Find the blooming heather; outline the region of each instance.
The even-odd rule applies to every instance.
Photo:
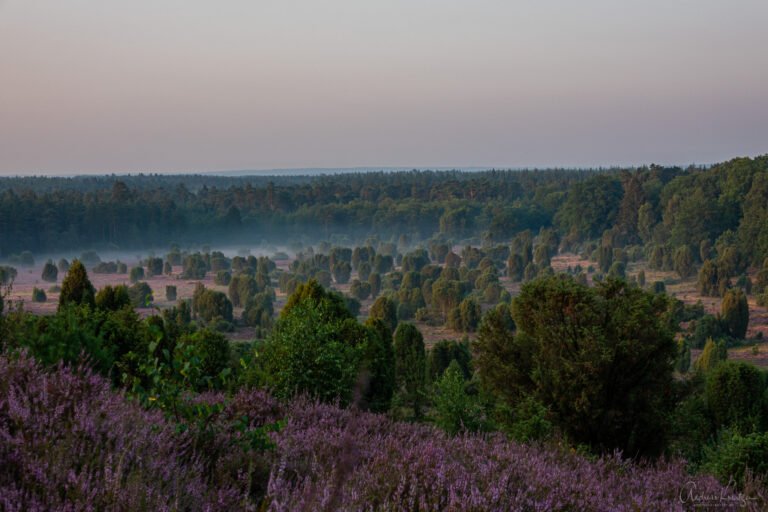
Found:
[[[667,462],[652,466],[632,463],[615,456],[591,460],[569,452],[509,442],[500,435],[451,437],[431,426],[393,422],[382,415],[368,414],[300,398],[283,406],[260,390],[242,390],[229,398],[213,392],[195,396],[188,403],[220,411],[206,423],[204,435],[192,428],[181,428],[155,411],[148,411],[111,388],[107,380],[83,368],[58,367],[46,372],[25,354],[0,357],[0,510],[258,510],[566,510],[571,511],[594,510],[684,510],[693,507],[692,498],[717,499],[733,495],[712,477],[689,477],[682,462]],[[267,446],[251,443],[260,428],[280,421]],[[727,501],[723,504],[737,508],[739,503]],[[759,509],[760,502],[747,503]]]

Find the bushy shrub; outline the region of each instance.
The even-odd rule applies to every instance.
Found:
[[[6,440],[0,452],[0,508],[12,512],[27,510],[261,510],[277,504],[284,510],[366,510],[374,503],[383,510],[407,509],[415,502],[430,510],[551,510],[556,503],[561,510],[619,510],[629,506],[639,510],[673,510],[695,506],[694,496],[723,496],[726,500],[739,499],[735,492],[709,477],[689,475],[683,463],[634,464],[614,455],[593,459],[550,448],[511,442],[503,435],[468,435],[452,438],[433,427],[395,422],[383,415],[364,413],[301,399],[283,406],[261,390],[241,390],[229,398],[219,392],[175,398],[172,409],[146,410],[111,387],[110,382],[83,369],[56,368],[46,373],[25,355],[10,358],[2,354],[0,366],[0,436]],[[162,395],[145,395],[147,404],[165,403]],[[756,455],[766,452],[764,442],[751,441]]]
[[[43,269],[41,277],[44,281],[51,283],[55,283],[57,281],[58,273],[58,268],[53,264],[52,260],[48,260]]]
[[[150,306],[153,300],[152,290],[148,284],[142,281],[134,284],[128,288],[128,293],[132,306],[139,308],[145,308]]]
[[[454,359],[439,380],[435,383],[433,397],[435,422],[441,428],[452,435],[462,432],[472,432],[483,430],[487,423],[485,412],[476,394],[468,394],[466,388],[466,383],[462,370]]]
[[[145,278],[145,272],[143,267],[139,266],[131,268],[129,279],[131,283],[137,283]]]
[[[32,296],[32,301],[38,303],[43,303],[47,301],[47,297],[45,291],[42,289],[35,287],[33,287]]]
[[[232,277],[229,271],[223,270],[219,270],[214,277],[214,284],[221,286],[227,286],[230,284]]]

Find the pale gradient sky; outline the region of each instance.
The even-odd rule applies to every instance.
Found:
[[[88,172],[177,172],[298,167],[405,166],[569,166],[656,163],[703,163],[768,153],[768,0],[387,0],[0,0],[0,174]]]

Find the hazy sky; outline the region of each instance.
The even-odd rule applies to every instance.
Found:
[[[0,173],[193,171],[298,167],[405,166],[575,166],[648,163],[703,163],[768,153],[768,0],[386,0],[0,0]]]

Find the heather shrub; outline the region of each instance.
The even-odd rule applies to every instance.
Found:
[[[694,507],[693,495],[739,498],[711,477],[690,476],[681,462],[660,462],[656,465],[631,463],[617,454],[589,459],[569,451],[515,443],[498,434],[449,436],[430,426],[395,422],[385,416],[360,412],[302,398],[284,406],[262,391],[243,389],[228,397],[222,393],[179,394],[169,407],[159,407],[163,400],[157,395],[133,395],[140,400],[133,401],[82,366],[72,369],[60,365],[46,373],[24,354],[0,357],[0,509],[11,511],[32,510],[454,510],[682,510]]]
[[[661,462],[657,465],[631,463],[614,454],[591,460],[574,453],[511,442],[501,435],[461,435],[453,438],[428,426],[394,422],[380,415],[361,414],[331,406],[297,401],[289,407],[286,424],[274,437],[278,459],[271,473],[268,490],[269,510],[603,510],[685,510],[695,506],[688,492],[692,487],[696,494],[731,497],[733,490],[725,489],[711,477],[692,477],[681,462]]]
[[[195,435],[190,429],[184,430],[165,420],[159,411],[147,411],[110,388],[109,382],[83,367],[72,369],[60,366],[49,372],[44,371],[26,354],[0,357],[0,509],[7,511],[48,510],[216,510],[255,507],[247,494],[249,474],[237,470],[238,466],[256,468],[258,462],[238,455],[243,451],[231,450],[243,436],[234,428],[217,442],[230,451],[220,457],[197,448]],[[252,427],[246,422],[242,432],[253,431]]]

